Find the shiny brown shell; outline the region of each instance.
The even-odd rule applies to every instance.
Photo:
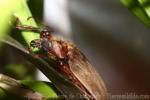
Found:
[[[80,53],[82,52],[78,50],[80,49],[76,49],[78,48],[69,42],[55,37],[54,38],[53,40],[62,41],[67,45],[68,49],[68,62],[69,68],[74,75],[82,84],[92,95],[96,100],[105,100],[106,98],[106,88],[102,79],[95,69],[89,62],[88,60],[83,53]]]

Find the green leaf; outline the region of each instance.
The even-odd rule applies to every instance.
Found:
[[[32,90],[33,89],[27,88],[20,83],[21,82],[5,75],[1,74],[0,75],[0,98],[2,99],[6,99],[6,98],[10,99],[17,100],[21,99],[22,100],[26,98],[27,99],[41,99],[45,97],[41,94],[37,92]],[[11,97],[13,98],[10,98]]]
[[[26,100],[26,99],[11,93],[8,93],[10,92],[3,90],[5,89],[0,88],[0,100]]]
[[[0,39],[4,37],[7,33],[8,35],[8,33],[12,27],[16,27],[11,25],[13,25],[13,22],[14,16],[18,18],[20,20],[21,24],[26,25],[35,26],[35,27],[37,26],[33,18],[32,18],[29,20],[26,19],[32,16],[32,15],[27,5],[27,1],[25,0],[0,0],[0,10],[1,14],[0,19]],[[27,43],[31,43],[29,42],[34,39],[39,37],[39,34],[36,34],[32,32],[22,32],[22,34],[24,38]]]
[[[13,96],[13,100],[17,100],[21,99],[21,100],[26,98],[27,99],[31,98],[31,99],[35,98],[38,99],[36,98],[52,99],[58,99],[58,96],[56,95],[60,94],[60,93],[52,83],[48,82],[37,81],[33,81],[21,80],[23,81],[16,80],[3,74],[0,74],[0,99],[12,99]],[[11,98],[8,97],[12,96],[11,97]]]
[[[26,75],[27,73],[27,69],[25,68],[26,67],[20,64],[10,64],[5,67],[4,68],[7,73],[10,73],[15,75],[15,76],[19,75],[19,77],[22,77]]]
[[[27,80],[20,82],[27,87],[37,92],[41,93],[44,97],[44,98],[49,99],[54,99],[58,98],[57,93],[60,93],[58,91],[52,83],[45,82],[39,81],[34,81],[30,82],[32,81],[25,81]]]
[[[121,0],[122,4],[131,10],[133,14],[135,14],[143,23],[149,27],[150,27],[150,1],[148,0]]]

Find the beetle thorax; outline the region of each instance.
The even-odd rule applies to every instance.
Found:
[[[67,55],[67,52],[64,51],[64,49],[63,45],[62,45],[57,41],[53,41],[52,44],[52,49],[55,54],[57,57],[62,59],[66,57],[65,56]],[[67,49],[66,47],[65,49]]]

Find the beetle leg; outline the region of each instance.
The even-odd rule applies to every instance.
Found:
[[[34,56],[38,58],[41,58],[42,59],[46,58],[45,55],[41,54],[35,54]]]
[[[40,34],[41,30],[41,29],[36,27],[25,25],[21,25],[20,21],[18,17],[16,17],[16,22],[15,23],[16,27],[14,27],[20,30],[31,31],[35,32],[39,32]],[[33,17],[29,17],[29,18],[26,19],[28,20]]]
[[[41,29],[31,26],[23,25],[17,25],[16,28],[20,30],[30,31],[35,32],[36,32],[40,33],[41,31]]]
[[[57,56],[53,53],[55,52],[50,51],[48,52],[46,53],[48,53],[48,57],[49,57],[54,60],[57,60]]]
[[[28,50],[30,54],[33,53],[31,47],[29,47],[31,46],[27,47],[27,51]]]
[[[32,18],[34,17],[31,16],[27,18],[27,21],[31,19]]]
[[[37,58],[45,58],[45,55],[41,54],[35,54],[33,55]],[[27,49],[31,55],[32,54],[35,52],[32,52],[32,48],[31,47],[27,47]]]
[[[60,68],[63,73],[64,74],[68,76],[72,75],[71,74],[70,69],[65,65],[61,62],[60,63]]]

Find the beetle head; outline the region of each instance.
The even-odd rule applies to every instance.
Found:
[[[45,30],[42,30],[40,34],[40,38],[44,38],[50,40],[51,38],[51,34],[47,29],[43,29]]]

